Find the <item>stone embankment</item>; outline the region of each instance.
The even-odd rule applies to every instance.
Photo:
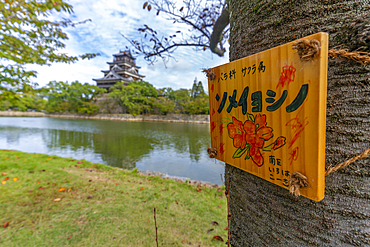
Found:
[[[184,177],[173,176],[165,174],[159,173],[161,172],[145,170],[140,170],[142,171],[138,171],[139,174],[148,176],[157,176],[166,179],[171,179],[180,182],[186,182],[186,183],[195,185],[199,186],[214,187],[219,187],[219,185],[204,181],[196,180],[189,180],[188,178]]]
[[[83,119],[96,119],[103,120],[126,121],[140,121],[163,122],[186,123],[192,123],[209,124],[209,115],[189,115],[181,114],[159,115],[138,115],[136,116],[128,114],[100,114],[93,116],[82,115],[74,114],[49,114],[37,112],[27,112],[5,111],[0,111],[0,116],[4,116],[31,117],[47,117],[60,118]]]
[[[18,117],[46,117],[47,115],[47,114],[40,112],[30,112],[12,111],[0,111],[0,116]]]

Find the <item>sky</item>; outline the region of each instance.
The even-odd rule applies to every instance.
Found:
[[[41,87],[54,80],[71,82],[77,80],[81,83],[97,84],[92,79],[102,78],[104,74],[100,71],[109,69],[107,62],[113,62],[112,54],[116,54],[121,50],[125,50],[127,45],[131,49],[129,42],[123,38],[122,34],[132,39],[140,40],[142,35],[136,30],[146,24],[165,36],[172,35],[178,30],[189,33],[188,28],[164,19],[161,15],[156,16],[156,11],[148,11],[143,9],[144,0],[94,0],[90,1],[82,0],[69,0],[65,1],[73,6],[74,13],[70,14],[60,12],[56,12],[49,17],[55,20],[60,20],[64,17],[76,22],[91,18],[91,22],[64,29],[70,39],[65,42],[66,48],[60,51],[72,55],[80,55],[86,53],[98,53],[102,55],[90,60],[81,60],[73,64],[67,64],[55,63],[49,66],[30,65],[26,67],[38,71],[37,78],[33,79]],[[207,92],[207,77],[201,72],[203,68],[210,68],[229,62],[228,47],[224,57],[220,57],[208,51],[196,51],[190,47],[180,47],[173,54],[176,60],[171,59],[165,66],[161,58],[152,66],[140,56],[136,56],[136,65],[140,67],[139,74],[144,75],[144,80],[152,84],[157,88],[170,87],[176,90],[182,88],[191,88],[195,78],[202,82]]]

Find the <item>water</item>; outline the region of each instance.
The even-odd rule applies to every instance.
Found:
[[[78,159],[85,159],[90,161],[127,169],[151,170],[174,176],[186,177],[191,179],[207,181],[218,184],[222,184],[220,174],[224,174],[224,163],[209,158],[206,150],[210,142],[209,125],[205,124],[146,122],[133,122],[97,120],[18,117],[0,117],[0,149],[10,149],[36,153],[40,153]]]

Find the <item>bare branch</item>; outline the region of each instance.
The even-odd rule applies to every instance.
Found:
[[[166,19],[174,23],[187,24],[190,28],[189,33],[178,31],[174,34],[166,37],[160,37],[158,33],[147,25],[137,30],[142,33],[144,37],[141,41],[133,40],[128,38],[122,34],[125,39],[129,41],[134,48],[133,54],[142,55],[148,62],[153,63],[159,57],[165,61],[169,58],[172,58],[171,54],[175,51],[177,47],[193,47],[200,50],[205,50],[209,49],[219,56],[223,56],[226,50],[223,45],[227,40],[229,36],[229,29],[224,30],[228,26],[229,20],[229,14],[225,0],[185,0],[180,4],[173,0],[150,0],[144,4],[143,9],[151,10],[155,10],[157,15],[161,14]],[[180,33],[181,38],[175,34]]]

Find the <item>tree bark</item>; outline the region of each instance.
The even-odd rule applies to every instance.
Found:
[[[231,221],[231,246],[366,246],[370,245],[370,160],[365,159],[327,176],[326,180],[325,199],[320,202],[315,202],[302,197],[296,198],[284,189],[227,164],[225,171],[225,182],[231,177],[230,201]],[[338,46],[352,50],[359,49],[370,53],[370,15],[365,14],[370,8],[368,1],[340,1],[336,0],[318,1],[307,0],[303,1],[271,0],[258,1],[254,0],[230,0],[230,61],[236,60],[321,31],[329,33],[329,49]],[[349,59],[329,59],[327,103],[326,165],[340,163],[370,147],[370,65],[364,66]]]

